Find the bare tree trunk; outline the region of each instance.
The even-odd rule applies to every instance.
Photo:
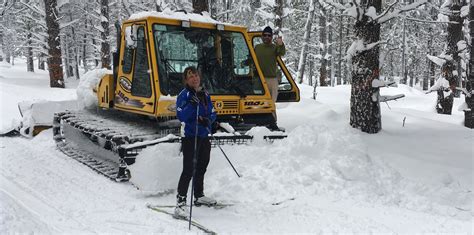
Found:
[[[303,80],[306,62],[307,54],[307,50],[312,26],[312,22],[314,15],[314,9],[315,11],[314,4],[314,0],[311,0],[310,4],[310,8],[308,14],[305,25],[305,31],[303,41],[302,50],[301,50],[297,73],[297,80],[299,84],[303,83]]]
[[[227,0],[226,5],[226,10],[230,10],[231,8],[232,0]],[[229,13],[227,13],[226,16],[226,20],[229,21]]]
[[[353,56],[352,61],[353,68],[352,73],[351,102],[350,125],[355,128],[360,128],[362,132],[371,133],[376,133],[380,131],[382,127],[381,122],[380,104],[378,99],[379,93],[379,89],[371,86],[373,79],[379,79],[379,46],[377,45],[371,49],[360,52]],[[365,14],[358,17],[354,26],[355,36],[365,44],[374,43],[380,41],[380,25],[377,21],[372,21]],[[368,5],[366,0],[362,0],[360,5],[375,8],[378,14],[381,10],[381,0],[371,0]]]
[[[429,81],[430,77],[430,69],[432,62],[430,59],[426,59],[427,63],[426,72],[424,77],[423,78],[423,84],[422,89],[424,90],[428,90]],[[428,54],[431,55],[432,55],[433,51],[432,46],[432,35],[433,29],[430,25],[428,31],[429,32],[429,36],[427,44],[428,50]]]
[[[326,58],[327,54],[327,47],[326,18],[326,13],[324,9],[323,9],[320,4],[320,10],[319,27],[320,32],[319,41],[321,46],[320,47],[320,55],[322,56],[321,60],[320,75],[320,86],[327,86],[327,77],[328,79],[327,72],[327,63],[328,63]]]
[[[11,63],[11,56],[9,48],[7,48],[5,54],[5,59],[7,63]]]
[[[34,72],[33,54],[32,41],[32,31],[31,22],[29,21],[26,22],[27,38],[27,43],[26,41],[27,49],[27,71],[30,72]]]
[[[97,56],[100,56],[100,54],[97,50],[96,47],[97,49],[97,43],[96,39],[93,34],[91,37],[93,48],[92,54],[94,55],[95,65],[95,67],[98,67],[99,65],[99,59],[98,61]],[[89,24],[91,27],[92,29],[93,25],[92,18],[91,20],[90,18]]]
[[[413,53],[411,55],[412,66],[410,66],[409,76],[410,74],[409,82],[409,86],[412,87],[414,86],[414,70],[416,70],[418,62],[417,63],[416,56],[416,48],[415,46]]]
[[[431,63],[430,68],[430,82],[429,86],[432,87],[435,83],[435,64],[433,63]]]
[[[217,1],[215,0],[210,0],[211,13],[211,17],[214,19],[217,19]]]
[[[393,63],[394,63],[393,58],[393,53],[390,52],[389,62],[390,70],[390,75],[389,73],[390,78],[393,78],[393,72],[394,68]]]
[[[198,13],[205,12],[203,11],[209,12],[209,7],[208,0],[192,0],[193,8],[194,9],[193,11],[194,13]]]
[[[470,111],[465,111],[465,121],[464,125],[469,128],[474,128],[474,95],[472,95],[469,98],[466,94],[465,99],[467,106]],[[466,88],[469,93],[473,94],[474,86],[474,50],[471,46],[470,53],[470,57],[468,67],[468,77],[466,83]],[[469,20],[470,42],[470,46],[474,45],[474,5],[471,0],[469,11]]]
[[[402,78],[400,82],[400,83],[405,84],[407,84],[407,79],[406,60],[406,39],[406,35],[405,37],[406,31],[406,21],[407,20],[403,19],[402,42],[403,43],[402,46]]]
[[[350,57],[344,64],[344,78],[343,83],[346,84],[350,84],[351,82],[351,81],[350,77],[352,76],[351,71],[352,60]],[[349,35],[349,28],[350,18],[348,17],[346,17],[347,25],[345,35]],[[345,48],[345,52],[347,52],[348,49],[350,45],[351,44],[347,43]]]
[[[108,37],[109,39],[109,13],[108,0],[101,0],[101,25],[103,30],[101,33],[101,56],[102,68],[105,68],[110,69],[110,47]]]
[[[85,32],[83,38],[83,48],[82,53],[83,65],[85,72],[88,72],[87,57],[87,34],[88,22],[86,17],[84,28],[85,26]]]
[[[73,60],[74,66],[74,75],[77,80],[79,80],[80,79],[79,74],[79,52],[78,45],[76,45],[77,41],[76,40],[76,36],[75,29],[76,28],[72,27],[71,28],[72,39],[74,43],[73,52],[74,50],[74,62]],[[69,9],[69,16],[71,22],[73,20],[72,13]]]
[[[38,57],[38,69],[43,70],[45,70],[45,62],[46,54],[45,54],[42,52],[41,51]],[[45,47],[44,49],[46,50]]]
[[[339,18],[339,24],[338,28],[339,34],[339,47],[338,45],[339,50],[338,59],[337,78],[337,85],[341,85],[342,83],[342,56],[343,50],[342,52],[343,44],[343,13],[341,10]]]
[[[448,31],[447,40],[447,54],[452,55],[454,67],[448,71],[448,74],[452,74],[454,70],[457,72],[457,76],[453,76],[452,80],[450,81],[450,85],[457,86],[461,86],[461,80],[462,78],[461,73],[462,69],[460,66],[461,57],[460,57],[458,52],[457,43],[463,39],[462,29],[463,23],[463,19],[460,14],[460,8],[464,5],[464,1],[460,0],[461,1],[452,1],[450,8],[451,11],[449,15],[449,21],[453,22],[457,22],[459,24],[448,24],[447,33]],[[459,97],[459,93],[457,91],[453,91],[456,97]]]
[[[313,72],[314,74],[313,70],[314,64],[313,60],[309,60],[309,71],[308,84],[309,86],[313,86]]]
[[[327,53],[330,58],[328,61],[328,74],[330,77],[330,86],[334,86],[335,85],[334,76],[334,64],[333,49],[332,45],[333,39],[333,29],[331,20],[332,14],[331,16],[330,12],[327,12],[326,18],[327,20],[327,29],[328,34],[327,45]]]
[[[4,48],[3,33],[5,33],[0,30],[0,61],[1,63],[4,59],[4,56],[6,56],[2,53],[4,53]]]
[[[48,66],[50,78],[50,86],[55,87],[64,88],[63,70],[61,65],[62,61],[61,50],[61,44],[59,34],[60,30],[58,21],[57,0],[44,0],[45,8],[47,29],[48,35]]]
[[[65,54],[65,56],[63,56],[63,58],[65,66],[66,74],[66,78],[74,77],[73,76],[73,70],[70,61],[70,48],[69,46],[70,44],[68,35],[67,34],[63,36],[63,42],[64,46],[61,48],[64,48],[63,54]]]
[[[283,13],[284,5],[284,0],[275,0],[275,6],[274,10],[275,18],[275,26],[274,33],[278,35],[281,30],[283,25],[283,21],[282,20],[284,12]]]

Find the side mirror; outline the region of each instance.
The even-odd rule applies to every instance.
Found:
[[[135,24],[125,27],[125,35],[126,47],[131,48],[136,48],[137,44],[137,25],[133,25]]]

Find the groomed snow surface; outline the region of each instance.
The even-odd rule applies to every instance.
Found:
[[[318,88],[317,101],[310,99],[312,88],[302,84],[300,103],[278,104],[279,125],[286,128],[289,138],[270,144],[260,140],[246,146],[221,146],[242,176],[238,178],[217,147],[211,151],[211,161],[206,174],[205,195],[236,205],[219,210],[201,207],[193,209],[193,218],[212,230],[221,233],[289,233],[298,232],[317,233],[321,232],[378,233],[458,233],[471,234],[473,230],[473,148],[474,132],[462,125],[464,114],[458,110],[464,99],[456,99],[452,115],[439,115],[434,110],[436,94],[426,94],[416,89],[401,85],[397,88],[381,88],[381,95],[406,94],[405,98],[389,103],[390,107],[381,103],[383,127],[381,133],[369,135],[348,126],[350,86]],[[130,233],[138,234],[188,232],[187,223],[147,209],[146,203],[174,205],[175,201],[175,190],[181,169],[179,146],[172,144],[163,144],[145,149],[131,167],[133,183],[139,190],[130,183],[115,183],[57,151],[50,129],[32,139],[0,137],[0,234],[19,233]],[[48,76],[45,72],[27,73],[23,60],[14,66],[0,64],[1,116],[2,126],[21,119],[16,109],[17,102],[34,99],[55,100],[76,99],[76,91],[71,84],[69,89],[48,89]],[[265,133],[257,129],[253,133]],[[193,227],[192,232],[201,233]]]

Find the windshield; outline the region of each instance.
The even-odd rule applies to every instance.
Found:
[[[253,65],[253,61],[243,34],[235,32],[223,31],[195,28],[185,28],[177,26],[154,24],[153,29],[158,67],[161,93],[165,95],[176,95],[183,89],[182,74],[185,68],[189,66],[193,66],[197,67],[201,74],[201,85],[212,95],[264,95],[264,90],[262,84]]]

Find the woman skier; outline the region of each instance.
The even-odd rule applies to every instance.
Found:
[[[183,71],[185,87],[178,96],[176,104],[177,106],[177,117],[184,125],[184,136],[182,139],[183,161],[183,169],[178,183],[177,204],[175,211],[175,216],[182,217],[187,217],[189,214],[186,207],[186,201],[189,184],[192,178],[194,182],[194,187],[195,205],[213,205],[217,203],[214,199],[204,196],[203,187],[204,176],[210,159],[210,154],[211,146],[209,136],[212,123],[216,120],[216,113],[213,107],[209,94],[200,87],[200,74],[194,66],[190,66]]]

